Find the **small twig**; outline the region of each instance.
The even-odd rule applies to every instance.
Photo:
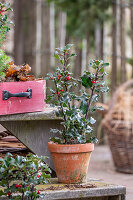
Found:
[[[87,111],[86,109],[85,119],[87,119],[88,113],[90,109],[92,98],[94,94],[95,90],[96,87],[94,85],[91,92],[91,95],[89,99],[88,106]],[[98,77],[96,76],[98,76],[99,68],[97,68],[95,76],[95,82],[96,82]],[[84,130],[86,123],[86,121],[85,121],[83,129]]]
[[[58,90],[56,81],[54,81],[56,87],[56,91],[59,103],[60,103],[61,108],[64,119],[65,122],[66,120],[66,118],[63,107],[60,101],[60,98],[58,94]]]
[[[91,94],[89,101],[87,110],[86,111],[85,119],[87,119],[87,117],[91,104],[92,98],[94,94],[95,90],[95,88],[97,87],[93,86]],[[96,72],[95,79],[95,83],[97,81],[98,71],[99,73],[99,69],[98,67]]]
[[[65,51],[64,53],[64,65],[63,74],[65,75],[66,68],[67,60],[65,55]],[[64,80],[64,83],[65,87],[67,93],[68,91],[68,89],[66,84],[66,80]],[[69,110],[71,110],[71,107],[69,101],[68,104]],[[70,96],[68,94],[69,98],[70,100]]]

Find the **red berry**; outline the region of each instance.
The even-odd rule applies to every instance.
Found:
[[[68,51],[67,53],[66,51],[66,55],[69,55]]]
[[[96,81],[96,83],[99,83],[99,81]]]
[[[5,12],[5,10],[2,10],[2,12]]]
[[[37,175],[37,178],[40,178],[40,175]]]
[[[61,92],[63,92],[63,89],[60,89]]]
[[[52,80],[55,78],[51,77],[49,78]]]
[[[60,95],[60,92],[58,92],[58,95]]]
[[[66,75],[70,76],[70,72],[69,74]]]
[[[72,78],[69,76],[65,78],[67,79],[65,80],[70,80]]]
[[[58,78],[61,78],[61,74],[60,75],[59,73]]]
[[[1,16],[3,16],[3,13],[0,11]]]
[[[93,80],[92,83],[95,83],[95,80]]]
[[[38,190],[37,194],[40,194],[40,191]]]
[[[21,188],[23,186],[21,185],[16,184],[16,188]]]
[[[8,196],[12,195],[11,194],[11,192],[8,192]]]

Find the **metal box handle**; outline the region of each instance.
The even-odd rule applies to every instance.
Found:
[[[31,97],[32,99],[32,89],[27,89],[27,92],[15,93],[14,94],[9,92],[10,91],[4,90],[3,93],[3,100],[7,100],[11,97],[26,97],[30,99]]]

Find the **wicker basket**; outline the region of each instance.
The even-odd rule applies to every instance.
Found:
[[[133,80],[127,82],[120,87],[118,89],[113,96],[109,110],[103,122],[105,133],[107,133],[109,144],[111,150],[114,163],[117,171],[118,171],[126,173],[133,173],[133,88],[132,90],[133,84]]]

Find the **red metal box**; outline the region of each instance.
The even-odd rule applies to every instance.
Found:
[[[44,80],[35,80],[35,81],[15,82],[1,82],[0,85],[0,115],[5,115],[9,114],[22,113],[30,112],[43,111],[44,108],[46,104],[45,102],[46,94],[46,81]]]

